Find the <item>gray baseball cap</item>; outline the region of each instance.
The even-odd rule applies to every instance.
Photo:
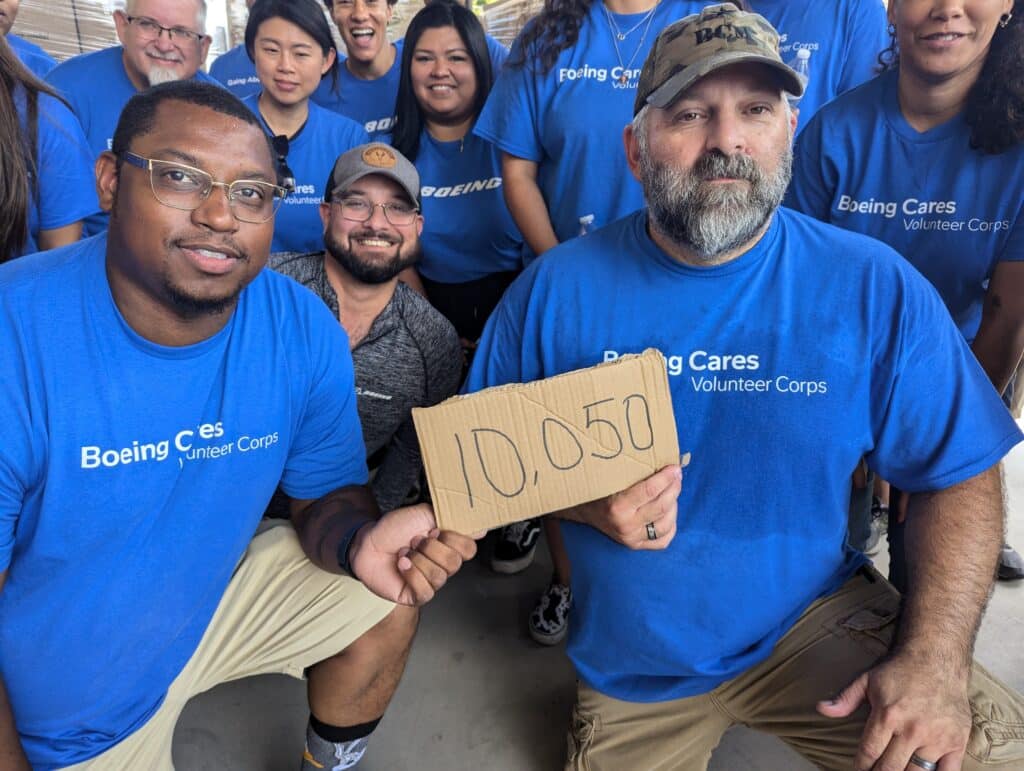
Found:
[[[646,60],[641,73],[634,105],[634,116],[647,104],[660,108],[668,107],[687,89],[697,81],[717,69],[739,62],[755,62],[767,65],[777,72],[783,89],[795,96],[802,96],[804,84],[799,75],[782,61],[779,52],[779,35],[767,20],[755,13],[742,11],[730,2],[705,7],[700,13],[688,16],[665,27],[658,36]]]
[[[419,204],[420,182],[418,172],[412,163],[396,149],[384,143],[375,142],[355,147],[338,157],[325,187],[325,201],[329,202],[349,188],[356,181],[368,175],[375,174],[390,178],[402,187],[413,203]]]

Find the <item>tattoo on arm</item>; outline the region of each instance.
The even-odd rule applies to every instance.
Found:
[[[372,494],[367,487],[359,485],[340,488],[317,500],[310,502],[293,502],[291,518],[304,550],[310,560],[328,572],[341,573],[337,551],[341,540],[351,528],[376,521],[380,514]]]

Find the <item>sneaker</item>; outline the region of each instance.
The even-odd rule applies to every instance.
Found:
[[[568,630],[568,620],[571,603],[571,589],[552,580],[546,591],[542,594],[530,615],[528,624],[531,637],[542,645],[556,645],[564,639]]]
[[[869,522],[870,530],[870,534],[864,549],[864,553],[870,556],[877,554],[883,536],[886,535],[889,517],[889,508],[887,504],[882,503],[878,497],[873,496]]]
[[[541,530],[539,519],[531,519],[503,527],[501,530],[491,558],[491,567],[496,572],[506,574],[515,574],[527,568],[533,560]]]
[[[1001,553],[997,571],[998,579],[1004,581],[1008,581],[1024,579],[1024,559],[1010,546],[1004,543]]]

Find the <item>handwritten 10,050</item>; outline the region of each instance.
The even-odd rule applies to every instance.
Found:
[[[655,440],[650,408],[645,395],[636,392],[621,399],[607,398],[580,406],[582,429],[555,417],[545,417],[532,429],[538,432],[546,461],[554,472],[567,472],[578,467],[590,457],[605,462],[619,457],[626,449],[627,443],[636,451],[650,450],[654,445]],[[540,481],[540,468],[528,472],[519,446],[526,437],[517,440],[504,431],[494,428],[481,427],[453,434],[470,508],[474,506],[474,488],[470,478],[482,478],[493,491],[506,498],[514,498],[524,492],[530,479],[535,487]],[[599,444],[599,451],[586,452],[579,436]]]

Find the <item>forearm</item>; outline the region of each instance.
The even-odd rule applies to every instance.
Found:
[[[1006,261],[998,264],[993,272],[984,300],[981,323],[972,345],[972,351],[1000,395],[1005,391],[1020,361],[1024,345],[1024,262]]]
[[[923,660],[932,659],[946,675],[966,678],[969,672],[977,630],[993,584],[997,560],[1003,537],[1003,506],[1001,473],[997,465],[964,482],[939,492],[914,494],[911,498],[905,534],[907,558],[908,583],[894,652],[910,654]]]
[[[536,164],[506,155],[503,161],[504,193],[506,204],[512,217],[529,247],[536,255],[540,255],[557,245],[559,242],[553,228],[547,206],[536,180]]]
[[[15,725],[12,711],[10,707],[5,686],[0,678],[0,768],[12,771],[31,771],[30,767],[21,745]]]
[[[0,677],[0,768],[12,771],[31,771],[27,758],[21,745],[5,686],[2,677]],[[0,571],[0,591],[2,589],[6,580],[6,571]]]
[[[368,487],[360,485],[353,485],[336,490],[315,501],[293,501],[291,518],[303,549],[311,561],[327,572],[344,573],[340,566],[338,550],[342,541],[355,528],[375,522],[379,517],[380,513],[373,496]]]
[[[972,345],[972,351],[999,393],[1004,393],[1020,362],[1022,350],[1024,350],[1024,326],[1010,322],[1000,323],[999,319],[988,319],[982,323]]]

